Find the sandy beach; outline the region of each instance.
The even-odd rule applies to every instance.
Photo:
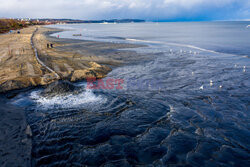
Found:
[[[49,84],[57,80],[65,79],[71,81],[76,81],[85,79],[89,77],[103,78],[110,71],[112,66],[117,66],[124,63],[123,57],[129,57],[130,51],[119,51],[117,49],[139,47],[135,45],[125,44],[117,44],[100,42],[65,39],[59,39],[49,36],[50,34],[59,31],[56,29],[49,29],[44,27],[34,26],[21,30],[21,34],[5,34],[0,36],[0,88],[0,92],[4,92],[12,90],[25,88],[29,87]],[[53,43],[53,48],[47,48],[47,44]],[[36,48],[38,55],[35,54],[34,48]],[[133,61],[133,58],[129,58],[130,61]],[[34,45],[32,49],[32,41]]]

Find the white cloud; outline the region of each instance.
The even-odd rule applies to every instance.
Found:
[[[249,11],[250,5],[248,0],[7,0],[0,0],[0,17],[39,17],[62,18],[96,19],[113,18],[139,18],[151,20],[154,19],[194,19],[198,18],[213,19],[238,18],[247,19],[249,16]]]

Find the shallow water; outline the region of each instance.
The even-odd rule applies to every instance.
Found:
[[[71,31],[60,32],[60,37],[73,38],[72,34],[82,32],[83,36],[78,38],[106,41],[135,43],[149,45],[147,47],[132,49],[143,54],[151,55],[151,59],[141,59],[139,63],[116,68],[103,80],[114,79],[123,79],[124,83],[121,90],[111,89],[86,90],[86,83],[82,82],[73,84],[83,90],[80,94],[70,93],[66,95],[49,98],[45,98],[39,94],[43,89],[30,90],[19,95],[10,101],[10,103],[26,108],[27,119],[31,126],[33,133],[33,164],[39,166],[69,165],[74,166],[88,165],[93,166],[133,166],[137,165],[170,166],[249,166],[250,152],[249,111],[250,97],[249,62],[250,29],[245,29],[249,22],[215,22],[211,23],[151,23],[104,25],[99,24],[59,25],[55,27],[71,29]]]

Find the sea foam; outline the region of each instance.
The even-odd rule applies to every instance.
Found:
[[[91,106],[96,106],[104,103],[108,100],[106,98],[101,96],[102,95],[95,95],[91,90],[87,90],[81,93],[77,94],[60,95],[52,97],[45,97],[40,94],[42,92],[40,91],[35,91],[30,94],[30,99],[32,99],[36,104],[36,108],[39,110],[61,109],[76,109],[80,108],[87,109],[93,107]]]

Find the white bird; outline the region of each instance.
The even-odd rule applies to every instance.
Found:
[[[243,67],[243,72],[246,72],[246,66]]]
[[[194,74],[194,72],[192,72],[192,77]]]
[[[220,85],[219,87],[221,90],[222,86],[222,85]]]
[[[168,50],[171,52],[172,52],[172,49]]]
[[[182,53],[182,49],[181,48],[180,53]]]
[[[237,64],[235,64],[234,66],[236,69],[237,65]]]
[[[204,88],[204,86],[203,85],[198,89],[203,90]]]
[[[188,52],[191,54],[192,52],[193,51]]]
[[[214,81],[210,80],[210,86],[213,86],[213,82]]]

